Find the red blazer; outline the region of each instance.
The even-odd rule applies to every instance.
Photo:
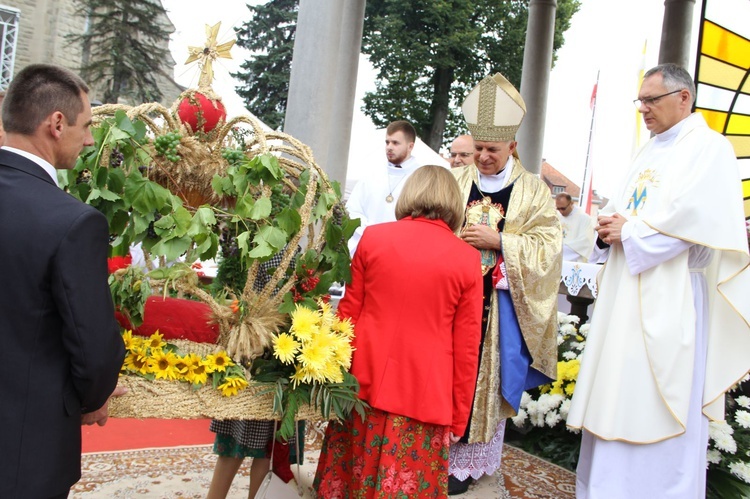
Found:
[[[360,382],[360,397],[377,409],[414,418],[423,422],[448,426],[456,436],[464,433],[471,409],[476,381],[479,345],[481,333],[482,283],[479,252],[456,236],[443,221],[407,217],[399,221],[369,226],[364,232],[352,262],[352,279],[338,308],[340,316],[351,317],[355,327],[352,372]]]

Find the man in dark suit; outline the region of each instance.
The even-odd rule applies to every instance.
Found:
[[[125,352],[107,283],[108,224],[101,213],[58,188],[55,169],[72,169],[82,148],[93,144],[88,86],[69,70],[49,65],[30,65],[20,72],[7,88],[2,115],[7,144],[0,150],[0,256],[3,284],[0,288],[0,341],[2,345],[0,364],[0,498],[46,499],[67,497],[70,488],[80,477],[81,425],[106,422],[106,403],[115,388]]]

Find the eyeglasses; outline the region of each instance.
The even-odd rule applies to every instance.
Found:
[[[571,203],[564,207],[557,207],[555,208],[559,211],[564,211],[571,207],[572,203]]]
[[[455,158],[458,156],[462,157],[463,158],[467,158],[473,156],[473,153],[469,152],[465,152],[455,153],[451,152],[450,155],[451,158]]]
[[[681,89],[673,91],[657,96],[653,97],[649,97],[641,99],[635,99],[633,102],[636,108],[636,109],[640,109],[644,105],[649,108],[658,102],[658,100],[666,96],[680,92],[685,89]]]

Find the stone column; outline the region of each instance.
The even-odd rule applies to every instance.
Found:
[[[357,77],[361,46],[366,0],[344,0],[341,22],[341,33],[338,56],[338,64],[333,91],[333,106],[329,128],[330,136],[327,157],[327,162],[324,167],[330,179],[340,181],[343,195],[345,184],[348,164]]]
[[[284,131],[311,147],[316,161],[326,172],[332,180],[337,180],[343,185],[345,181],[358,64],[364,16],[365,0],[300,0]]]
[[[665,5],[658,63],[675,63],[689,70],[688,66],[690,59],[692,24],[695,0],[665,0]]]
[[[527,112],[517,136],[519,154],[524,167],[532,173],[540,173],[541,169],[548,87],[552,61],[553,43],[557,0],[530,0],[529,7],[528,27],[526,35],[520,92],[526,104]]]

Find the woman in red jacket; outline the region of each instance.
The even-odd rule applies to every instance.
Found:
[[[351,370],[360,382],[359,396],[371,406],[364,419],[354,414],[345,421],[328,424],[314,484],[320,498],[369,497],[447,497],[449,441],[456,441],[466,428],[474,393],[481,326],[482,287],[479,252],[453,234],[462,225],[464,207],[458,185],[449,170],[436,166],[422,166],[407,180],[396,206],[397,221],[370,226],[364,232],[352,262],[352,280],[338,308],[339,315],[351,318],[355,328],[354,353]]]

